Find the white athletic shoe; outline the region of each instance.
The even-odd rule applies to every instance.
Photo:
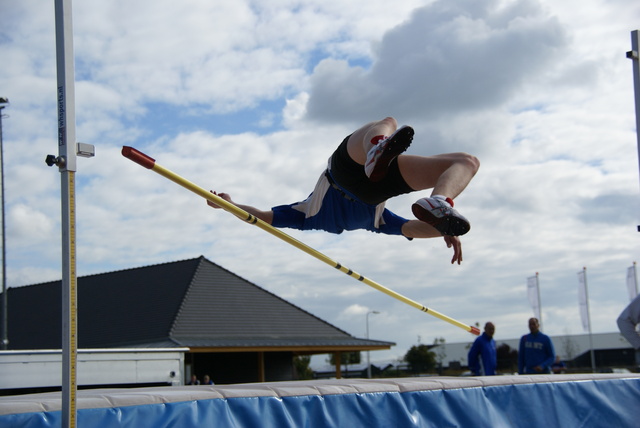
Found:
[[[412,212],[418,219],[431,225],[444,235],[455,236],[465,235],[470,229],[470,224],[466,218],[453,208],[453,201],[449,197],[445,200],[438,198],[427,197],[416,201],[412,206]]]
[[[394,133],[371,148],[367,154],[367,159],[365,165],[365,172],[371,181],[376,182],[380,181],[386,176],[390,162],[406,150],[412,142],[414,131],[410,126],[403,126],[394,132]]]

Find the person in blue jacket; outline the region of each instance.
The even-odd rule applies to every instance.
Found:
[[[497,360],[497,356],[496,345],[493,336],[495,332],[495,327],[493,323],[487,322],[485,325],[483,334],[476,339],[468,353],[468,365],[472,375],[477,376],[485,375],[486,376],[492,376],[496,374]],[[481,359],[482,364],[479,363]]]
[[[518,374],[547,374],[551,373],[551,366],[555,360],[555,352],[553,344],[550,337],[539,331],[539,322],[537,318],[529,318],[529,325],[530,334],[522,336],[519,347],[518,360]]]

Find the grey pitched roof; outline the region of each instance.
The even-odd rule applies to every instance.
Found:
[[[238,276],[201,256],[193,259],[82,277],[78,277],[78,345],[83,348],[130,346],[184,346],[200,348],[312,348],[323,347],[327,348],[378,349],[389,348],[393,343],[356,338],[294,305]],[[9,289],[9,349],[59,348],[61,340],[61,281]]]

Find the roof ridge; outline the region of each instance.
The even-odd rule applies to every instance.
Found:
[[[166,262],[156,263],[134,267],[128,268],[124,268],[110,271],[106,271],[84,275],[77,276],[78,279],[83,278],[87,278],[105,275],[108,275],[116,273],[156,267],[165,265],[176,264],[180,263],[191,262],[198,259],[206,259],[203,255],[199,255],[201,256],[191,258],[172,261]],[[45,285],[62,281],[62,277],[54,280],[46,281],[30,284],[26,284],[10,287],[7,288],[21,288]]]

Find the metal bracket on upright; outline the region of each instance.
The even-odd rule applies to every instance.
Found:
[[[76,155],[82,157],[89,158],[95,156],[95,148],[93,145],[84,143],[76,143]],[[59,156],[51,155],[47,155],[45,159],[45,163],[50,167],[54,165],[63,170],[66,166],[66,162],[67,156],[60,154]]]

